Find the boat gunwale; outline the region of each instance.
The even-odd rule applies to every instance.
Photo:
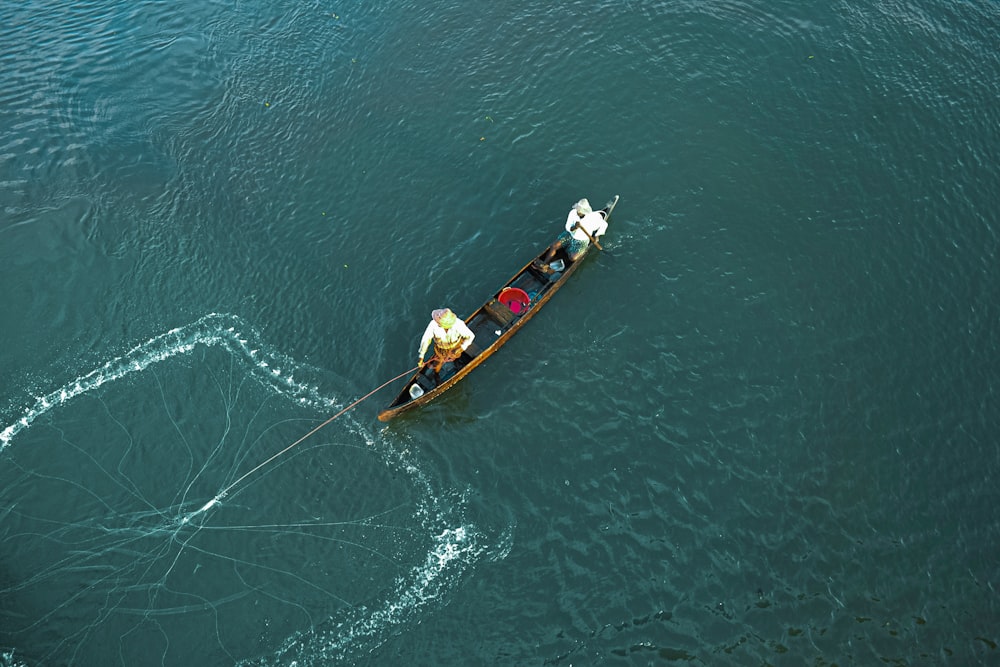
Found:
[[[403,412],[426,404],[453,386],[493,354],[546,304],[552,297],[566,282],[590,253],[591,243],[578,258],[573,260],[556,281],[552,282],[538,301],[532,303],[524,314],[488,346],[482,349],[448,379],[416,398],[396,404],[398,400],[408,393],[409,389],[423,373],[423,369],[417,370],[407,381],[403,388],[393,399],[389,406],[378,414],[379,421],[387,422]],[[519,270],[496,292],[463,321],[470,322],[496,300],[501,292],[512,285],[523,275],[531,271],[533,263],[542,258],[548,251],[547,247]],[[607,221],[618,200],[617,194],[612,202],[601,211]]]

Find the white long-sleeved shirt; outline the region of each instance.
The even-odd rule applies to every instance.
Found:
[[[574,238],[578,241],[589,242],[586,232],[576,226],[583,227],[592,237],[597,238],[603,235],[607,231],[608,223],[598,211],[593,211],[585,216],[581,220],[575,208],[572,208],[568,215],[565,228],[567,232],[571,232]]]
[[[422,337],[419,350],[419,358],[423,359],[432,340],[440,340],[446,342],[456,342],[462,338],[461,350],[465,351],[474,340],[475,335],[468,327],[463,320],[457,318],[454,325],[448,329],[445,329],[432,319],[429,323]]]

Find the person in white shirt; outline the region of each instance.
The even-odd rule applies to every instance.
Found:
[[[434,342],[434,355],[429,362],[434,364],[433,371],[437,375],[444,363],[456,360],[472,343],[475,337],[464,321],[459,318],[448,308],[433,310],[431,319],[421,339],[419,350],[419,360],[418,365],[422,368],[425,364],[424,358],[431,342]]]
[[[601,212],[593,211],[589,201],[585,198],[578,201],[571,209],[568,215],[564,231],[548,249],[546,253],[537,263],[542,267],[546,267],[560,248],[565,248],[567,255],[571,261],[575,261],[586,251],[592,240],[596,240],[606,232],[608,224]]]

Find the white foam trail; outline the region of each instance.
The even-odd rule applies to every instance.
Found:
[[[176,356],[190,353],[197,345],[222,346],[246,358],[259,379],[283,393],[290,393],[299,402],[325,409],[336,407],[336,403],[322,397],[316,388],[296,381],[292,375],[282,373],[281,369],[272,365],[275,359],[272,354],[269,362],[261,352],[261,346],[257,341],[258,336],[235,316],[212,313],[189,325],[173,329],[133,348],[123,355],[47,394],[36,398],[35,403],[0,432],[0,451],[9,446],[15,437],[42,415],[82,394],[92,391],[106,384]],[[292,361],[278,358],[285,363],[292,366]],[[251,331],[243,335],[240,329]]]
[[[355,425],[355,433],[366,440],[369,446],[383,449],[386,463],[408,476],[422,492],[413,514],[430,536],[430,546],[423,561],[395,579],[391,594],[376,608],[353,608],[305,631],[294,634],[273,654],[241,663],[242,667],[276,665],[302,667],[323,667],[336,663],[351,663],[361,654],[373,652],[391,636],[394,627],[397,631],[459,583],[463,574],[483,558],[502,559],[508,555],[512,536],[502,537],[500,545],[489,546],[475,527],[463,520],[465,495],[441,494],[409,456],[409,449],[384,448],[385,444]]]
[[[15,654],[14,650],[10,649],[5,649],[0,652],[0,664],[4,667],[28,667],[27,663],[20,660]]]
[[[356,656],[359,652],[375,650],[389,635],[386,629],[404,624],[422,609],[444,595],[487,551],[478,532],[459,517],[464,501],[459,500],[458,507],[442,507],[439,495],[421,471],[404,452],[391,449],[383,451],[387,464],[405,473],[421,490],[414,517],[427,531],[430,543],[425,559],[396,580],[391,594],[376,609],[354,608],[339,617],[289,637],[278,651],[252,664],[272,664],[324,665]],[[323,410],[338,408],[337,402],[320,394],[317,388],[293,379],[300,366],[290,359],[266,349],[256,332],[235,316],[212,313],[189,325],[176,328],[134,347],[124,354],[42,396],[0,431],[0,451],[11,445],[14,439],[41,416],[85,393],[174,357],[191,353],[198,345],[220,346],[245,359],[257,380],[300,403]],[[183,525],[220,502],[222,496],[216,496],[181,520]],[[379,446],[365,430],[355,425],[355,431],[373,447]]]
[[[487,549],[478,542],[476,531],[467,525],[443,530],[436,538],[423,563],[412,568],[408,576],[401,577],[396,581],[395,592],[381,607],[371,611],[362,608],[346,620],[328,624],[291,636],[280,650],[268,659],[261,659],[241,665],[293,665],[297,667],[322,666],[356,657],[361,650],[373,651],[388,637],[387,629],[404,623],[420,610],[445,594],[467,568],[481,557]]]

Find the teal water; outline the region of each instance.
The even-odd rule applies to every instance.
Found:
[[[832,3],[684,2],[429,4],[124,3],[0,4],[0,319],[0,661],[3,665],[873,665],[990,665],[1000,661],[998,418],[1000,139],[1000,8],[993,2]],[[432,308],[470,312],[557,233],[570,205],[584,195],[596,204],[622,195],[603,246],[502,351],[437,402],[385,425],[374,418],[395,392],[389,387],[248,477],[243,476],[359,397],[410,367]]]

